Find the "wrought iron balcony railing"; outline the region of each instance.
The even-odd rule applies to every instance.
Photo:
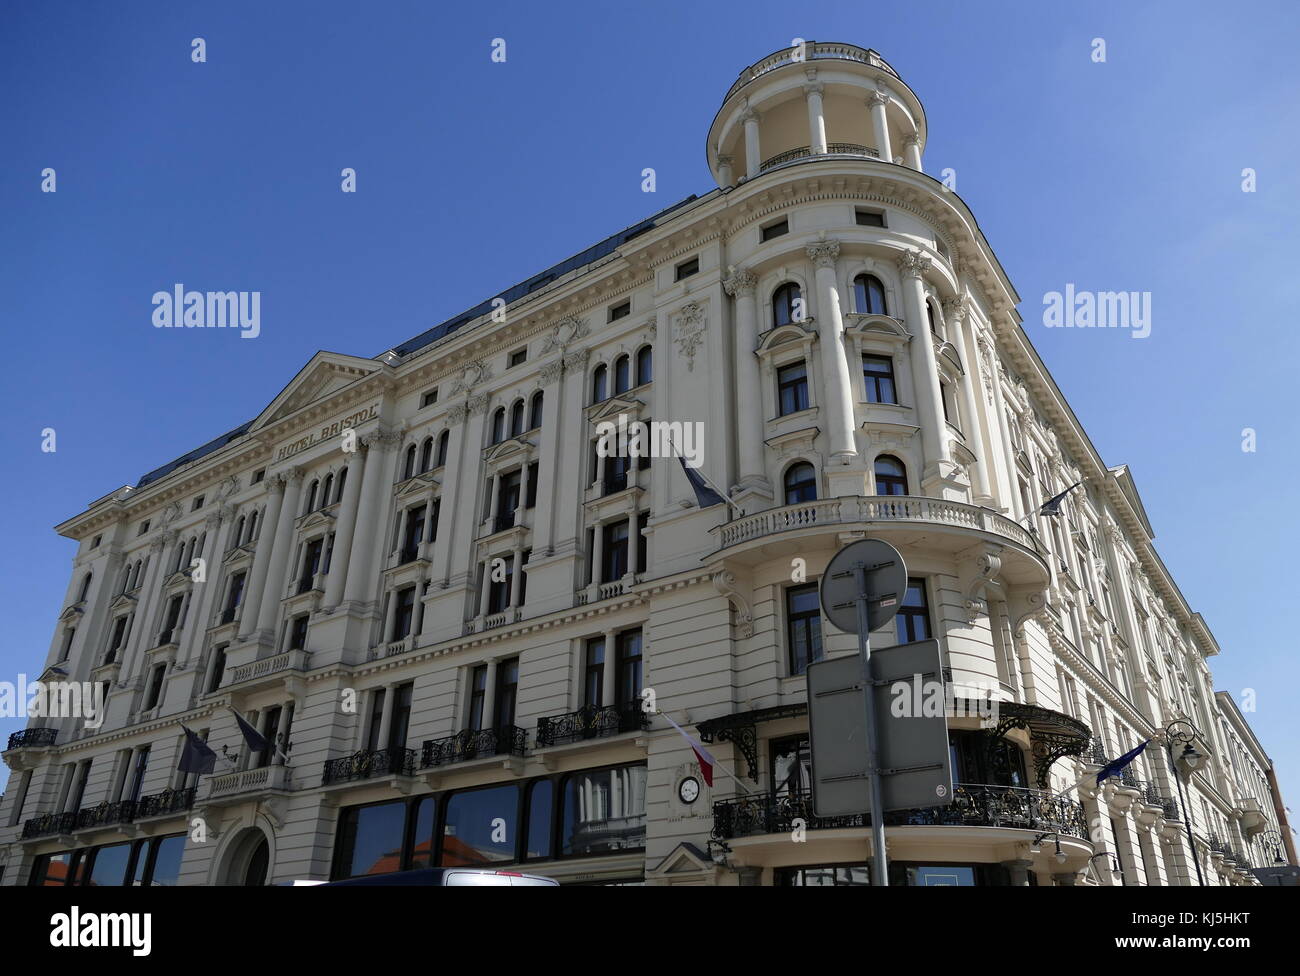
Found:
[[[1065,834],[1087,839],[1087,823],[1081,804],[1039,790],[985,785],[959,785],[954,787],[952,805],[945,807],[925,808],[887,813],[885,823],[889,826],[920,825],[1006,827]],[[866,815],[824,818],[814,815],[810,796],[760,794],[714,803],[714,837],[725,839],[754,835],[790,833],[795,819],[803,820],[809,830],[868,827],[872,819]]]
[[[45,727],[35,727],[18,731],[10,734],[6,751],[19,748],[47,747],[55,745],[57,737],[57,729]]]
[[[393,747],[384,749],[364,749],[352,755],[326,762],[323,775],[323,785],[339,782],[358,780],[387,775],[414,775],[415,751],[407,748]]]
[[[649,724],[649,717],[638,703],[622,706],[585,706],[569,713],[539,718],[535,736],[537,747],[543,747],[611,736],[647,728]]]
[[[196,793],[195,787],[186,789],[170,789],[143,797],[135,804],[135,819],[178,813],[190,809],[193,805]]]
[[[76,813],[75,829],[103,827],[132,822],[136,815],[136,802],[128,800],[113,802],[106,801],[93,807],[83,808]]]
[[[513,725],[475,730],[467,729],[445,738],[425,741],[422,748],[421,768],[428,768],[475,759],[503,755],[523,756],[526,748],[526,730]]]
[[[24,824],[22,834],[23,839],[60,834],[70,834],[76,827],[77,811],[59,813],[49,813],[28,819]]]

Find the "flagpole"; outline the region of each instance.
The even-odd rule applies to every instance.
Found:
[[[269,738],[264,737],[271,746],[276,754],[282,758],[284,765],[288,766],[288,755],[283,751],[275,740],[274,733]],[[254,728],[241,714],[230,705],[226,706],[238,719],[251,728]]]
[[[743,783],[729,767],[714,757],[714,765],[725,773],[743,790],[750,796],[756,795]],[[672,725],[680,732],[685,734],[683,729],[679,726],[661,709],[656,709],[656,714],[663,716]]]
[[[692,468],[701,478],[728,506],[730,510],[743,516],[746,512],[731,500],[728,493],[721,490],[704,472],[701,466]],[[675,451],[677,450],[670,433],[666,433],[665,437],[670,447]],[[673,456],[685,464],[686,460],[684,454],[678,453]]]

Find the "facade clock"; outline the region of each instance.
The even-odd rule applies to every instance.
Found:
[[[689,776],[682,779],[679,784],[678,789],[679,798],[683,803],[688,805],[694,803],[698,798],[700,794],[700,785],[698,781],[695,777]]]

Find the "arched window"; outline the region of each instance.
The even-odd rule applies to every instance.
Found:
[[[776,289],[772,297],[773,318],[774,326],[787,325],[797,321],[802,321],[806,316],[804,311],[800,287],[797,283],[787,282]]]
[[[593,373],[592,380],[592,403],[598,403],[604,401],[607,397],[607,370],[604,364],[597,366]]]
[[[800,462],[792,465],[786,472],[784,477],[785,499],[786,504],[793,504],[817,500],[817,483],[815,470],[812,465],[806,462]]]
[[[433,438],[430,436],[423,441],[421,449],[420,468],[420,472],[427,472],[432,466],[434,442]]]
[[[256,537],[259,527],[259,512],[255,510],[249,515],[248,526],[248,539],[251,540]]]
[[[533,394],[530,405],[529,414],[529,430],[536,430],[542,426],[543,414],[543,402],[544,396],[543,391],[539,390]]]
[[[506,411],[504,405],[495,411],[493,417],[491,433],[491,443],[495,444],[499,443],[505,439]]]
[[[446,464],[449,444],[449,430],[444,430],[439,437],[438,444],[436,466],[440,467]]]
[[[648,345],[643,347],[637,352],[636,363],[636,382],[638,386],[646,384],[652,381],[652,348]]]
[[[315,510],[317,496],[319,488],[319,480],[313,480],[309,487],[306,505],[304,512],[309,513]]]
[[[87,598],[90,585],[93,577],[93,573],[89,572],[84,576],[77,603],[78,602],[84,602]]]
[[[616,359],[614,366],[614,393],[619,394],[627,391],[630,387],[630,358],[626,355],[622,355]]]
[[[525,403],[523,399],[519,399],[513,405],[511,409],[510,420],[510,437],[516,437],[523,433],[524,427],[525,407]]]
[[[873,275],[867,274],[860,274],[854,280],[855,310],[861,314],[888,314],[884,287],[880,280]]]
[[[334,501],[340,501],[342,498],[349,468],[345,467],[340,470],[334,496]]]
[[[407,479],[413,476],[415,472],[417,449],[416,444],[411,444],[407,449],[405,457],[403,480]]]
[[[875,460],[874,468],[877,495],[908,495],[908,489],[905,465],[895,457],[887,455],[881,455]]]
[[[234,534],[234,546],[240,546],[244,541],[244,533],[246,520],[245,516],[240,516],[236,524],[236,528]]]
[[[327,507],[331,502],[331,492],[334,481],[334,475],[331,473],[325,477],[322,487],[319,503],[321,508]]]

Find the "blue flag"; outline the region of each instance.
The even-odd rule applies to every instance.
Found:
[[[242,717],[237,711],[231,709],[235,716],[238,726],[251,753],[260,753],[268,747],[267,740],[248,723]]]
[[[682,466],[684,472],[693,489],[700,508],[706,508],[714,505],[726,503],[726,499],[721,496],[709,485],[698,471],[688,466],[682,456],[678,455],[678,459]]]
[[[216,759],[216,753],[207,745],[205,741],[190,729],[182,725],[183,731],[186,737],[178,766],[179,771],[190,774],[210,774],[214,771]]]
[[[1108,763],[1098,771],[1096,778],[1098,786],[1107,778],[1118,775],[1127,767],[1144,751],[1150,740],[1147,740],[1128,752]]]
[[[1080,486],[1082,481],[1071,486],[1062,492],[1054,496],[1042,505],[1038,514],[1041,516],[1059,516],[1061,505],[1064,499],[1071,491]]]

